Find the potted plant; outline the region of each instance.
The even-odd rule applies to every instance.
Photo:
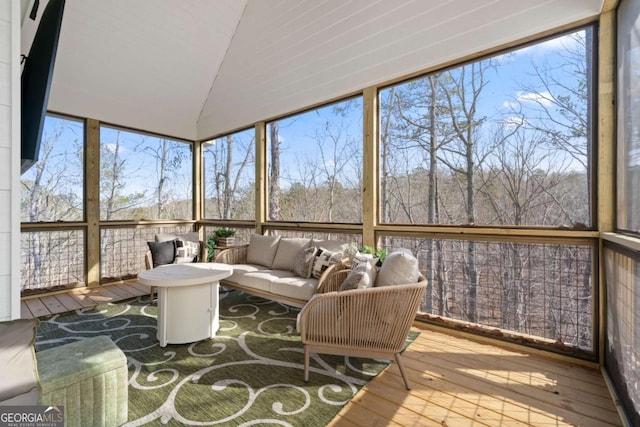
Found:
[[[225,247],[232,246],[235,242],[234,236],[236,231],[231,229],[225,228],[216,229],[214,233],[216,245],[220,247]]]
[[[387,253],[386,249],[374,249],[372,246],[362,245],[359,250],[360,253],[372,258],[377,259],[376,265],[380,266],[386,257]]]

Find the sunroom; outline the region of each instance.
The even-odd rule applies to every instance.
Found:
[[[334,240],[388,253],[403,247],[413,252],[429,285],[413,326],[420,334],[404,352],[413,390],[403,390],[394,365],[360,387],[322,425],[640,425],[640,98],[639,94],[640,0],[449,1],[221,1],[66,1],[37,159],[26,159],[20,147],[20,54],[27,55],[47,1],[24,0],[3,6],[3,107],[0,235],[5,243],[0,270],[0,320],[50,316],[74,310],[91,312],[93,305],[135,297],[154,307],[137,275],[145,270],[146,243],[159,234],[195,232],[215,256],[215,230],[233,229],[236,242],[248,242],[252,233]],[[130,423],[159,422],[166,418],[133,416],[129,399]],[[252,421],[233,419],[228,426]],[[283,416],[282,425],[297,425]],[[260,417],[275,417],[273,409]]]

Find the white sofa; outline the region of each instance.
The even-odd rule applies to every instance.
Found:
[[[221,281],[221,285],[239,290],[253,295],[302,308],[314,294],[322,292],[331,271],[347,268],[343,262],[343,252],[345,245],[341,242],[329,240],[319,241],[306,238],[282,238],[278,236],[267,236],[252,234],[249,244],[223,250],[215,257],[215,262],[233,264],[233,274],[228,278]]]

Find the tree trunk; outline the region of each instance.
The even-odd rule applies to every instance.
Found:
[[[233,135],[228,135],[226,138],[227,146],[226,161],[224,173],[223,208],[223,219],[231,219],[232,201],[234,189],[232,186],[232,180],[231,176],[233,165]]]
[[[436,212],[436,183],[437,161],[437,148],[438,138],[436,124],[437,87],[436,77],[430,76],[428,79],[430,89],[429,96],[429,106],[428,110],[429,120],[429,160],[428,181],[427,220],[428,224],[435,224],[436,220],[435,216]],[[428,313],[432,313],[433,309],[433,286],[436,274],[434,267],[434,240],[429,238],[428,242],[426,258],[426,271],[428,282],[427,288],[425,294],[425,309]],[[443,291],[440,288],[439,295],[443,295]],[[438,283],[441,287],[444,283]]]
[[[271,162],[271,166],[269,174],[269,220],[280,220],[280,187],[279,183],[280,171],[280,142],[278,133],[279,129],[278,122],[276,121],[270,123],[270,140]]]
[[[389,148],[390,128],[393,111],[393,104],[395,97],[395,88],[391,88],[389,93],[388,102],[386,110],[388,112],[383,125],[381,127],[380,137],[381,151],[382,149],[381,157],[380,198],[381,196],[380,206],[381,210],[380,215],[382,222],[386,222],[390,221],[389,214],[388,183],[389,172],[388,159],[390,152]]]
[[[156,204],[157,208],[156,217],[158,219],[162,218],[162,214],[164,207],[164,187],[166,179],[167,157],[168,153],[167,140],[162,138],[160,150],[160,158],[159,177],[158,184],[156,190],[157,199],[156,200]]]

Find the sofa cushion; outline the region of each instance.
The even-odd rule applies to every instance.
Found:
[[[311,239],[305,238],[282,238],[278,245],[277,251],[272,264],[273,269],[293,271],[296,263],[297,254],[303,249],[310,245]]]
[[[233,271],[232,275],[225,279],[224,280],[241,284],[242,278],[246,273],[252,273],[262,271],[270,271],[270,268],[264,266],[252,264],[233,264]]]
[[[30,393],[37,388],[38,381],[36,360],[33,347],[38,323],[38,319],[22,319],[0,323],[0,364],[0,402],[26,393]]]
[[[234,274],[227,279],[228,280],[248,288],[271,292],[273,282],[278,279],[296,277],[293,272],[281,270],[262,269],[261,266],[253,265],[239,265],[244,267],[242,273],[236,273],[238,265],[234,265]]]
[[[267,267],[271,267],[276,254],[281,236],[266,236],[253,233],[250,238],[249,246],[247,252],[247,264],[253,264],[262,265]]]
[[[356,266],[350,271],[338,290],[343,291],[357,289],[363,289],[373,287],[377,275],[376,268],[369,262],[362,262]]]
[[[299,277],[307,279],[311,277],[312,271],[313,266],[317,249],[314,245],[310,247],[304,248],[298,251],[296,255],[293,271]]]
[[[170,264],[174,263],[176,256],[176,248],[177,250],[176,240],[168,240],[170,241],[158,242],[147,242],[149,248],[151,252],[153,265],[154,268],[161,265]]]
[[[389,286],[403,284],[416,283],[419,277],[418,260],[406,250],[402,250],[393,252],[387,256],[378,273],[375,286]]]
[[[273,272],[274,277],[271,283],[270,291],[275,294],[285,296],[290,298],[299,299],[307,301],[313,296],[317,287],[318,280],[314,278],[309,278],[305,279],[294,274],[296,273],[286,272],[292,274],[291,276],[283,274],[285,272],[281,270],[274,270]]]
[[[326,269],[342,260],[343,256],[342,252],[331,251],[321,246],[316,252],[316,256],[314,262],[312,272],[312,276],[318,280],[326,270]]]

